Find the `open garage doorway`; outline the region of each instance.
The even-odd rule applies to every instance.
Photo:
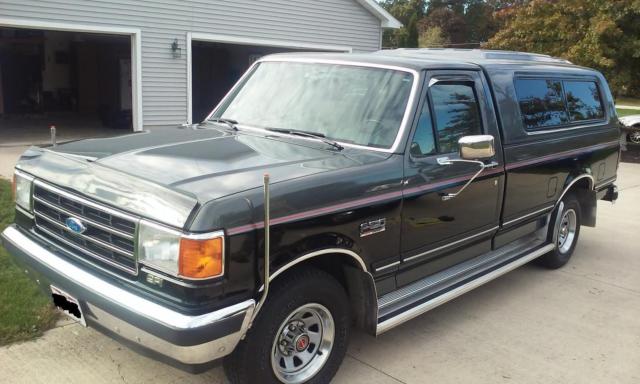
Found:
[[[4,27],[0,25],[0,145],[42,144],[50,140],[50,126],[55,124],[59,141],[72,140],[81,138],[114,136],[128,132],[134,127],[134,100],[132,64],[132,35],[92,33],[73,31]]]
[[[189,100],[190,114],[190,122],[196,123],[204,120],[213,109],[252,64],[263,56],[275,53],[296,52],[351,52],[350,47],[340,47],[316,45],[307,45],[281,42],[249,40],[244,41],[240,39],[221,36],[207,36],[194,33],[191,37],[190,56],[190,96]]]

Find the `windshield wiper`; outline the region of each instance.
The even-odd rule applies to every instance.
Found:
[[[308,137],[318,139],[327,144],[339,150],[343,150],[345,148],[335,141],[327,138],[324,134],[320,133],[303,131],[299,130],[286,129],[282,128],[265,128],[269,131],[291,135],[294,135],[304,137]]]
[[[235,131],[238,131],[237,125],[238,121],[232,119],[224,118],[210,118],[212,119],[206,120],[211,122],[224,124],[228,126]]]

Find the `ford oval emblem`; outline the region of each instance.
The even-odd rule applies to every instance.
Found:
[[[77,234],[81,234],[85,232],[87,228],[83,222],[79,219],[74,217],[69,217],[65,220],[65,224],[68,229],[73,232]]]

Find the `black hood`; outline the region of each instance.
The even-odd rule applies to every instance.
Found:
[[[336,169],[342,169],[383,158],[387,155],[372,152],[348,150],[338,151],[323,143],[301,139],[244,132],[235,132],[219,129],[170,129],[139,133],[112,138],[83,140],[58,146],[54,151],[74,155],[83,156],[96,163],[176,190],[180,190],[196,196],[200,202],[207,201],[261,186],[264,173],[269,173],[273,184],[274,183]]]

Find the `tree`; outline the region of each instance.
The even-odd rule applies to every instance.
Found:
[[[381,6],[401,22],[405,27],[409,22],[411,17],[415,15],[419,19],[425,15],[426,4],[425,0],[385,0],[381,2]]]
[[[384,0],[381,5],[405,26],[397,30],[385,30],[383,37],[383,47],[418,47],[418,31],[417,26],[418,22],[424,15],[426,5],[424,0]],[[414,27],[410,25],[413,19],[416,19],[413,23]]]
[[[428,3],[426,11],[426,15],[428,15],[436,9],[445,8],[447,7],[447,1],[445,0],[430,0]]]
[[[417,23],[417,15],[414,14],[411,18],[407,26],[407,36],[406,43],[405,47],[414,48],[418,48],[419,39],[419,35]]]
[[[497,32],[499,28],[499,23],[494,17],[495,7],[483,0],[470,0],[467,4],[466,11],[464,16],[468,31],[467,40],[473,42],[485,42]]]
[[[383,47],[414,47],[420,44],[421,36],[423,41],[439,41],[445,44],[466,47],[476,47],[490,38],[503,26],[507,24],[515,10],[531,0],[382,0],[381,3],[384,8],[402,23],[404,27],[397,30],[385,30],[383,37]]]
[[[420,22],[420,31],[426,30],[429,28],[436,27],[440,28],[444,36],[449,40],[451,44],[460,44],[468,42],[467,27],[465,19],[463,15],[456,14],[454,11],[447,7],[442,7],[432,11]]]
[[[577,64],[599,69],[606,75],[614,92],[619,95],[640,95],[640,22],[640,0],[565,0],[561,1],[533,0],[517,8],[507,20],[505,26],[486,44],[488,48],[515,50],[542,53],[567,59]]]
[[[419,48],[428,48],[430,47],[437,48],[446,46],[449,42],[442,32],[440,27],[435,26],[428,28],[421,33],[419,37]]]
[[[426,13],[428,16],[432,12],[439,9],[446,8],[450,10],[459,15],[464,15],[467,4],[470,0],[429,0]]]

